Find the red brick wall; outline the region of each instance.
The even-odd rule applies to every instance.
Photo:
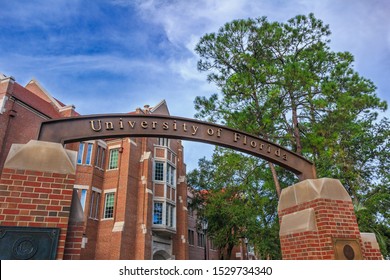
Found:
[[[67,234],[65,244],[64,255],[63,259],[66,260],[79,260],[81,252],[82,240],[84,229],[84,223],[82,222],[70,222],[69,221]]]
[[[4,168],[2,172],[0,183],[0,224],[6,226],[45,227],[52,227],[61,229],[56,259],[63,259],[65,248],[65,242],[67,234],[69,217],[75,176],[53,173],[24,170],[17,170]]]
[[[379,249],[373,247],[371,242],[363,242],[363,247],[364,255],[366,260],[382,260],[383,258],[383,257]]]
[[[12,101],[8,100],[7,105],[7,110],[4,114],[0,114],[0,138],[2,138],[2,146],[0,146],[1,151],[0,156],[0,171],[4,164],[4,163],[9,151],[12,144],[26,144],[29,140],[37,138],[38,130],[41,123],[44,119],[36,114],[35,114],[18,104]],[[11,116],[9,114],[12,109],[15,115]]]

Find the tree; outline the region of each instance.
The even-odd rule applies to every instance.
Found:
[[[330,28],[310,14],[296,16],[285,23],[269,22],[266,17],[256,19],[236,20],[226,24],[216,33],[207,34],[201,38],[195,49],[201,58],[198,63],[198,70],[208,72],[208,81],[216,84],[221,92],[210,97],[199,97],[195,98],[196,117],[222,123],[230,127],[248,132],[287,147],[293,151],[310,159],[316,164],[318,177],[331,177],[340,179],[356,203],[377,189],[389,191],[390,150],[388,129],[390,125],[389,119],[378,119],[378,112],[387,110],[387,104],[376,96],[374,84],[353,70],[353,55],[347,52],[332,52],[329,46]],[[272,164],[268,164],[277,196],[285,185],[280,180],[287,175]],[[372,215],[378,215],[377,208]]]
[[[211,160],[201,159],[199,163],[199,167],[188,174],[188,182],[194,189],[194,200],[192,206],[198,210],[197,215],[199,220],[207,219],[209,225],[208,236],[213,240],[213,244],[221,251],[220,259],[230,259],[233,247],[237,245],[244,236],[250,240],[250,244],[254,246],[256,254],[261,258],[280,259],[280,247],[277,241],[279,225],[277,214],[275,210],[277,206],[277,197],[274,187],[266,182],[273,177],[265,167],[265,163],[254,157],[248,157],[242,154],[227,149],[217,148]]]

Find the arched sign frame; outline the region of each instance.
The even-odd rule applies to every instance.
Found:
[[[149,114],[145,115],[117,114],[106,114],[102,115],[89,115],[67,118],[46,121],[42,123],[39,131],[38,140],[64,144],[73,142],[100,139],[127,137],[162,137],[166,138],[187,140],[206,143],[226,147],[259,157],[278,165],[297,174],[300,180],[311,179],[316,178],[315,168],[312,162],[297,154],[281,146],[256,136],[240,131],[223,126],[198,120],[174,116]]]

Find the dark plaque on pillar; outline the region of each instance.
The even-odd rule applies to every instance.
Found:
[[[335,255],[335,259],[340,260],[362,260],[363,258],[361,251],[360,245],[357,239],[350,239],[336,238],[332,241],[334,242]]]
[[[0,226],[0,260],[46,260],[55,259],[56,256],[60,230],[59,228],[48,228],[26,227],[16,227]]]

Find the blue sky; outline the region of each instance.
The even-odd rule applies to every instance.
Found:
[[[267,16],[270,21],[285,21],[299,14],[314,13],[316,17],[330,25],[332,51],[350,51],[355,57],[355,70],[376,84],[378,96],[390,102],[390,1],[384,0],[194,0],[55,0],[0,0],[0,72],[14,77],[18,83],[24,85],[34,77],[55,97],[67,104],[74,104],[81,114],[128,112],[147,104],[154,105],[166,98],[172,115],[191,117],[195,114],[193,103],[196,96],[207,96],[217,91],[213,85],[207,83],[205,74],[197,72],[196,65],[198,58],[194,52],[194,48],[200,37],[206,33],[215,32],[225,23],[234,19]],[[205,144],[185,142],[187,169],[196,167],[197,159],[210,153],[213,147]]]

